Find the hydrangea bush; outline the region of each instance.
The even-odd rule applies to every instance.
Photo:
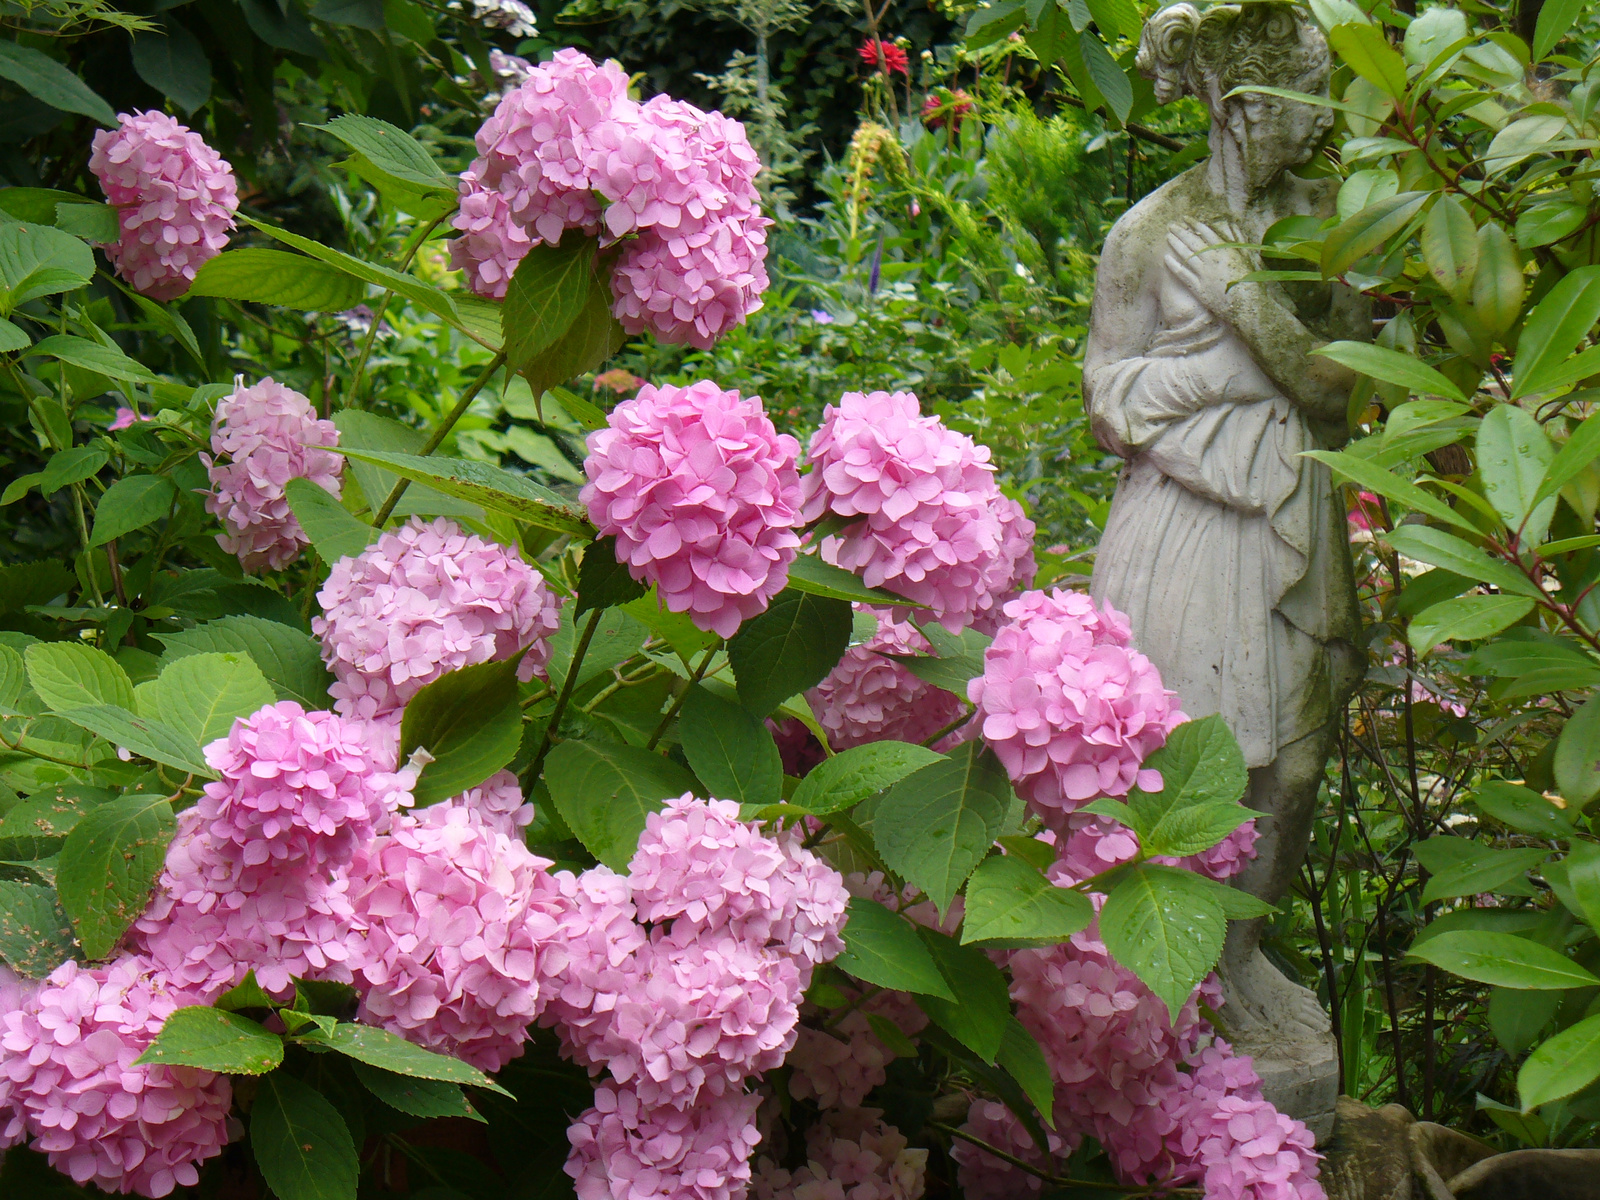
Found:
[[[1033,523],[998,486],[988,452],[901,393],[845,394],[806,441],[777,432],[763,400],[722,379],[653,387],[605,412],[558,386],[601,365],[624,331],[707,345],[760,304],[764,227],[743,127],[666,97],[634,101],[621,68],[562,50],[503,95],[457,188],[406,133],[363,117],[332,126],[381,192],[444,205],[474,297],[350,257],[260,220],[253,227],[338,276],[347,296],[383,284],[493,354],[477,380],[421,435],[344,402],[335,416],[271,376],[194,389],[131,381],[98,426],[53,420],[52,373],[38,378],[39,431],[57,455],[38,481],[78,505],[81,554],[6,570],[37,611],[0,636],[0,837],[9,856],[0,896],[0,1140],[11,1157],[111,1193],[326,1200],[420,1192],[464,1170],[523,1170],[518,1187],[590,1200],[918,1200],[935,1180],[978,1198],[1053,1193],[1076,1182],[1198,1189],[1231,1200],[1312,1200],[1321,1195],[1310,1134],[1262,1100],[1259,1079],[1223,1038],[1214,975],[1227,920],[1268,910],[1226,883],[1254,853],[1241,754],[1219,720],[1188,721],[1116,613],[1071,590],[1034,591]],[[220,247],[234,192],[224,164],[193,133],[150,113],[96,139],[93,162],[120,208],[125,241],[110,261],[149,296],[235,296],[286,250]],[[516,377],[589,433],[581,491],[439,452],[478,391]],[[93,266],[88,245],[51,226],[0,229],[51,260],[64,323]],[[144,380],[149,371],[94,342],[107,381]]]

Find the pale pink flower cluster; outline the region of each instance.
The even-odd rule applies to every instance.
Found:
[[[119,208],[119,241],[104,250],[121,276],[138,292],[164,302],[184,295],[202,264],[221,252],[236,224],[237,183],[229,164],[197,134],[164,113],[154,110],[132,115],[119,114],[119,128],[95,133],[89,166],[111,205]]]
[[[649,329],[666,342],[688,342],[703,350],[757,309],[768,281],[764,268],[768,219],[761,215],[754,179],[761,166],[740,123],[661,95],[642,105],[627,97],[627,77],[613,61],[598,66],[577,50],[565,49],[535,68],[502,99],[476,136],[478,156],[463,174],[452,259],[478,294],[502,299],[519,262],[537,244],[557,245],[568,229],[609,243],[626,239],[611,275],[614,314],[631,334]]]
[[[1038,565],[1033,552],[1036,526],[1026,515],[1019,503],[1001,494],[996,504],[995,511],[1000,524],[1001,538],[998,552],[988,565],[985,575],[984,589],[993,599],[987,608],[974,618],[973,627],[992,637],[1004,622],[1003,605],[1030,587],[1037,573]]]
[[[887,1019],[909,1036],[922,1031],[928,1019],[909,994],[884,990],[825,1029],[802,1023],[797,1030],[797,1040],[785,1063],[790,1068],[789,1093],[796,1100],[814,1099],[820,1109],[853,1108],[861,1105],[870,1091],[886,1082],[886,1067],[897,1055],[875,1034],[867,1014]]]
[[[543,1021],[557,1029],[568,1055],[616,1081],[597,1090],[595,1106],[568,1132],[574,1148],[566,1166],[584,1200],[647,1196],[696,1197],[714,1200],[737,1194],[749,1176],[748,1157],[759,1137],[753,1119],[759,1099],[743,1092],[746,1079],[780,1065],[794,1042],[801,998],[815,965],[839,954],[847,895],[840,875],[801,846],[798,830],[770,838],[738,819],[738,804],[684,795],[650,816],[626,878],[599,867],[578,878],[557,877],[570,900],[550,972],[558,982]]]
[[[919,1200],[925,1190],[926,1149],[910,1148],[903,1133],[882,1121],[882,1111],[870,1108],[832,1109],[808,1129],[806,1137],[807,1163],[791,1173],[766,1157],[760,1161],[750,1189],[756,1200]]]
[[[1045,1129],[1046,1142],[1056,1163],[1049,1160],[1041,1153],[1036,1142],[1013,1113],[1001,1102],[980,1097],[973,1100],[962,1128],[972,1136],[1040,1170],[1055,1174],[1060,1161],[1070,1156],[1081,1142],[1081,1134],[1075,1131]],[[958,1177],[966,1200],[1027,1200],[1042,1193],[1046,1184],[1042,1179],[988,1153],[969,1141],[952,1138],[951,1155],[958,1167]]]
[[[1074,812],[1057,821],[1055,833],[1047,832],[1041,836],[1056,845],[1058,857],[1047,873],[1053,881],[1069,886],[1132,860],[1141,846],[1134,831],[1116,822],[1086,812]],[[1160,855],[1151,861],[1184,868],[1223,882],[1241,872],[1256,855],[1255,845],[1259,835],[1253,819],[1245,822],[1216,845],[1197,854],[1178,859]]]
[[[468,533],[443,517],[427,523],[415,517],[353,557],[335,562],[318,596],[323,615],[313,619],[313,631],[322,639],[322,655],[336,681],[331,690],[337,712],[369,720],[398,712],[423,686],[460,667],[523,655],[518,678],[529,679],[548,661],[550,637],[559,629],[559,598],[547,588],[541,575],[510,549]]]
[[[1055,824],[1093,797],[1126,795],[1136,784],[1159,791],[1160,773],[1140,766],[1186,718],[1177,708],[1177,696],[1165,689],[1155,667],[1132,647],[1127,619],[1109,607],[1101,609],[1086,595],[1058,590],[1029,592],[1003,606],[1007,620],[985,653],[985,673],[968,684],[968,698],[977,706],[982,735],[1001,760],[1019,792],[1048,824]]]
[[[672,612],[686,612],[699,628],[730,638],[744,621],[762,612],[785,584],[799,545],[800,482],[796,467],[799,445],[793,437],[778,434],[757,397],[744,398],[707,380],[688,387],[644,385],[635,397],[616,406],[605,427],[588,434],[587,482],[580,495],[601,535],[616,537],[617,556],[636,580],[656,585],[662,603]]]
[[[232,1095],[229,1077],[202,1070],[158,1065],[134,1066],[172,1011],[198,1000],[169,986],[147,960],[126,955],[105,966],[85,967],[71,960],[57,968],[40,987],[19,995],[13,987],[0,1017],[0,1146],[29,1139],[54,1167],[80,1184],[93,1184],[104,1190],[159,1198],[198,1182],[197,1164],[218,1154],[228,1140]]]
[[[916,395],[908,392],[846,393],[837,406],[829,405],[807,451],[812,468],[804,477],[804,521],[810,523],[830,514],[854,521],[822,542],[822,555],[828,562],[860,574],[865,582],[926,605],[952,633],[975,622],[1031,574],[1031,524],[999,491],[988,449],[947,428],[936,416],[922,415]]]
[[[548,871],[549,861],[535,856],[517,839],[478,819],[470,807],[454,802],[425,809],[419,818],[398,818],[391,833],[375,840],[351,870],[351,900],[356,931],[349,950],[354,981],[361,996],[359,1018],[433,1050],[458,1057],[490,1072],[521,1054],[528,1027],[544,1009],[547,948],[557,934],[565,906],[560,887]]]
[[[920,679],[890,655],[930,655],[933,647],[911,621],[898,619],[892,610],[857,607],[873,613],[879,623],[875,636],[851,648],[806,698],[836,752],[873,741],[892,740],[919,743],[960,717],[964,707],[959,697]]]
[[[233,393],[218,402],[211,432],[211,455],[202,455],[213,490],[205,500],[207,511],[221,520],[225,531],[217,539],[224,550],[237,555],[246,570],[279,569],[293,561],[310,541],[290,508],[285,491],[290,480],[304,477],[337,497],[342,493],[343,457],[334,451],[340,437],[332,421],[318,419],[308,398],[268,377],[247,388],[240,377]]]

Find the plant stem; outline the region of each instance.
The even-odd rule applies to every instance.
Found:
[[[672,721],[677,715],[691,690],[699,683],[720,646],[720,639],[706,649],[702,658],[685,687],[676,698],[654,731],[646,746],[646,750],[653,750]]]
[[[972,719],[976,712],[976,706],[969,706],[965,713],[921,742],[922,746],[931,748],[934,744],[955,731]]]
[[[550,749],[554,734],[575,687],[579,669],[598,625],[603,609],[597,608],[592,610],[576,644],[573,657],[554,708],[545,729],[539,748],[524,775],[530,787]]]
[[[468,386],[455,406],[431,435],[419,453],[422,458],[431,455],[442,442],[489,380],[506,361],[505,350],[500,350],[487,364],[475,380]],[[397,481],[372,522],[375,528],[381,528],[392,512],[409,485],[409,480],[402,478]]]
[[[364,374],[372,352],[380,325],[394,294],[391,289],[385,289],[376,308],[353,373],[345,407],[351,407],[358,401]],[[442,214],[428,225],[407,245],[398,269],[402,272],[408,270],[417,253],[435,228],[446,218],[447,214]]]
[[[1183,1187],[1163,1188],[1159,1185],[1126,1185],[1097,1181],[1081,1180],[1048,1174],[1035,1166],[992,1145],[984,1140],[955,1127],[929,1120],[928,1127],[976,1146],[997,1158],[1046,1182],[1063,1187],[1080,1187],[1114,1191],[1136,1196],[1180,1196],[1203,1197],[1204,1189]]]

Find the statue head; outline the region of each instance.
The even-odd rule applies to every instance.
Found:
[[[1152,81],[1157,99],[1164,104],[1186,93],[1201,99],[1211,113],[1213,151],[1219,150],[1218,137],[1231,138],[1243,155],[1254,183],[1264,184],[1288,167],[1307,162],[1332,122],[1331,110],[1260,93],[1227,96],[1239,87],[1262,86],[1326,95],[1331,65],[1330,51],[1322,31],[1302,9],[1288,3],[1261,2],[1213,6],[1202,15],[1191,3],[1172,4],[1158,11],[1143,27],[1136,67]]]

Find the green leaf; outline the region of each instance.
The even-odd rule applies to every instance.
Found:
[[[992,856],[983,860],[968,882],[961,942],[999,948],[1046,946],[1060,943],[1088,926],[1094,916],[1093,905],[1084,894],[1054,885],[1034,868],[1012,856]]]
[[[851,572],[827,563],[817,554],[801,553],[790,566],[787,587],[793,590],[830,598],[873,605],[918,608],[927,607],[880,588],[869,587]]]
[[[339,312],[359,305],[367,294],[367,284],[329,264],[307,256],[262,247],[227,250],[203,264],[189,290],[189,294],[265,304],[305,311]]]
[[[1565,813],[1533,789],[1501,780],[1491,780],[1481,785],[1472,798],[1480,810],[1511,829],[1541,837],[1566,839],[1574,833],[1573,825]]]
[[[325,489],[308,479],[295,477],[287,482],[285,494],[292,512],[320,556],[329,564],[357,555],[381,535],[381,531],[355,518]]]
[[[278,1200],[356,1200],[359,1165],[357,1151],[347,1125],[336,1108],[310,1085],[280,1070],[263,1077],[250,1115],[249,1134],[254,1156],[266,1182]]]
[[[1488,1013],[1490,1028],[1495,1037],[1511,1056],[1520,1057],[1537,1041],[1540,1033],[1554,1015],[1562,1000],[1562,993],[1554,991],[1528,991],[1495,987],[1490,990]]]
[[[90,547],[97,547],[163,518],[170,512],[178,491],[169,477],[154,475],[134,475],[116,480],[97,503]]]
[[[1516,220],[1515,231],[1517,244],[1527,250],[1563,241],[1586,224],[1588,216],[1587,206],[1570,201],[1556,201],[1536,205],[1523,211]]]
[[[1526,116],[1511,121],[1497,131],[1480,162],[1489,176],[1501,174],[1535,153],[1544,152],[1547,145],[1565,133],[1567,123],[1564,115],[1545,112]]]
[[[322,1045],[365,1064],[408,1077],[481,1087],[509,1097],[509,1093],[479,1069],[461,1060],[428,1050],[385,1030],[362,1024],[340,1022]]]
[[[1473,641],[1493,635],[1522,619],[1533,608],[1534,600],[1521,596],[1470,594],[1430,606],[1414,617],[1408,630],[1408,639],[1417,652],[1425,654],[1441,643],[1448,641]]]
[[[918,936],[916,929],[907,919],[892,912],[876,901],[861,897],[853,897],[847,903],[848,918],[842,933],[846,948],[833,963],[835,967],[865,982],[892,990],[906,991],[955,1001],[956,995],[946,983],[927,947]]]
[[[249,969],[242,981],[217,998],[212,1005],[216,1008],[231,1011],[238,1011],[248,1009],[276,1009],[280,1007],[261,987],[256,979],[254,969]]]
[[[1350,341],[1334,341],[1316,349],[1313,353],[1331,359],[1352,370],[1383,382],[1395,384],[1417,394],[1442,396],[1462,403],[1466,402],[1466,395],[1443,374],[1421,362],[1413,355],[1370,343]]]
[[[1423,893],[1423,904],[1459,896],[1492,892],[1520,878],[1528,871],[1540,865],[1550,855],[1547,850],[1535,848],[1525,849],[1496,849],[1474,845],[1472,857],[1435,874],[1429,879]]]
[[[520,372],[569,331],[596,285],[595,239],[575,236],[554,247],[545,242],[529,250],[518,265],[507,288],[501,314],[508,365],[513,372]]]
[[[25,348],[31,344],[31,338],[10,320],[0,320],[0,353],[8,353]],[[5,491],[10,496],[12,485],[8,484]],[[9,500],[0,500],[0,504],[9,503]]]
[[[345,409],[334,416],[340,435],[340,450],[347,455],[351,450],[419,456],[428,439],[424,431],[391,418],[354,409]],[[417,514],[464,517],[481,522],[486,516],[481,506],[441,492],[427,485],[414,482],[401,495],[393,512],[396,518]],[[393,472],[357,458],[350,458],[350,470],[360,487],[370,513],[375,513],[400,480]]]
[[[1469,293],[1478,263],[1478,244],[1476,227],[1462,202],[1448,194],[1442,196],[1430,212],[1421,232],[1421,248],[1430,273],[1438,284],[1452,296],[1462,300]]]
[[[450,1117],[465,1117],[479,1121],[485,1120],[470,1103],[456,1083],[410,1077],[358,1062],[353,1066],[357,1078],[377,1099],[400,1112],[423,1118]]]
[[[1410,223],[1433,193],[1408,191],[1367,206],[1329,232],[1323,244],[1321,265],[1325,277],[1340,276]]]
[[[28,646],[24,652],[29,682],[33,689],[52,711],[63,712],[91,705],[107,705],[131,709],[134,703],[133,685],[122,667],[108,653],[83,643],[67,642],[37,642]]]
[[[1374,84],[1393,99],[1401,100],[1406,94],[1406,70],[1404,58],[1389,44],[1380,28],[1376,25],[1347,23],[1338,25],[1327,32],[1327,40],[1340,56],[1358,75]]]
[[[1104,44],[1093,32],[1086,30],[1080,34],[1079,48],[1085,67],[1105,101],[1119,122],[1126,121],[1134,104],[1134,90],[1128,78]]]
[[[175,825],[171,804],[164,796],[132,795],[108,802],[86,813],[67,837],[60,856],[56,882],[63,908],[73,921],[85,953],[94,960],[109,956],[130,924],[146,908],[151,888],[161,869]]]
[[[1147,759],[1141,769],[1160,771],[1164,786],[1154,793],[1136,787],[1128,800],[1129,811],[1146,854],[1184,856],[1210,848],[1255,814],[1238,803],[1248,785],[1248,772],[1237,742],[1220,715],[1178,725],[1162,747]]]
[[[788,801],[791,805],[817,813],[830,813],[844,810],[880,792],[921,768],[942,760],[943,756],[926,747],[898,741],[880,741],[854,747],[826,759],[807,773]]]
[[[1600,847],[1591,842],[1573,841],[1568,856],[1562,861],[1565,868],[1565,889],[1557,892],[1564,905],[1570,907],[1575,904],[1574,914],[1595,930],[1600,930]]]
[[[135,1061],[134,1065],[156,1064],[206,1070],[224,1074],[263,1075],[277,1068],[283,1061],[283,1042],[279,1036],[269,1032],[258,1023],[236,1013],[210,1007],[191,1006],[178,1009],[167,1018],[155,1040]]]
[[[45,338],[31,347],[23,357],[47,356],[117,381],[136,383],[156,383],[156,376],[146,367],[117,349],[76,335],[56,334]]]
[[[1119,964],[1133,971],[1166,1005],[1173,1020],[1221,955],[1226,926],[1224,913],[1205,881],[1193,872],[1146,863],[1133,868],[1112,888],[1100,913],[1099,928],[1110,954]]]
[[[984,1063],[993,1064],[1002,1046],[1008,1024],[1013,1020],[1008,989],[1005,978],[983,950],[973,946],[964,946],[948,935],[920,926],[915,931],[928,949],[955,1000],[948,1000],[936,995],[917,994],[917,1002],[931,1020],[974,1052]]]
[[[1477,537],[1480,533],[1470,520],[1459,514],[1447,503],[1413,483],[1404,480],[1372,461],[1347,452],[1325,451],[1307,451],[1302,455],[1327,464],[1338,475],[1362,488],[1403,504],[1407,507],[1463,529]]]
[[[66,112],[84,115],[109,128],[117,126],[116,114],[106,102],[71,71],[41,51],[9,41],[0,43],[0,76],[51,108]]]
[[[1012,800],[1011,784],[997,758],[980,743],[968,742],[956,748],[947,758],[924,767],[891,786],[877,806],[874,825],[876,845],[885,862],[903,878],[925,890],[942,914],[1002,831]]]
[[[194,737],[159,720],[134,716],[125,709],[104,705],[94,705],[72,709],[63,715],[73,723],[130,752],[203,779],[212,779],[216,776],[205,764],[199,743]]]
[[[0,958],[21,976],[35,979],[45,977],[75,954],[75,934],[52,888],[0,878]]]
[[[698,684],[691,688],[680,713],[679,736],[685,758],[711,796],[752,804],[774,804],[780,799],[783,774],[780,756],[774,740],[764,721],[739,705],[720,698]]]
[[[1587,1086],[1600,1076],[1600,1013],[1578,1022],[1553,1036],[1533,1051],[1518,1072],[1518,1090],[1524,1113],[1544,1105],[1563,1098]]]
[[[649,813],[658,811],[664,800],[700,790],[694,777],[675,762],[640,748],[615,743],[568,740],[555,747],[545,760],[545,781],[557,810],[589,852],[613,870],[626,871]]]
[[[586,291],[583,304],[565,333],[524,366],[521,373],[535,395],[548,391],[600,366],[624,344],[627,334],[612,312],[608,278],[600,278]]]
[[[6,290],[0,306],[5,314],[31,299],[73,290],[87,284],[95,272],[93,252],[82,240],[42,223],[0,222],[0,286]]]
[[[1508,234],[1497,222],[1489,221],[1478,230],[1479,260],[1471,288],[1471,309],[1490,336],[1499,337],[1507,331],[1521,314],[1522,303],[1526,288],[1520,255]]]
[[[735,674],[741,703],[759,716],[766,716],[790,697],[815,686],[833,669],[848,647],[852,626],[852,612],[849,603],[785,588],[765,612],[744,623],[728,645],[728,653]]]
[[[1580,267],[1561,278],[1528,314],[1517,343],[1514,365],[1513,398],[1547,390],[1546,378],[1554,374],[1592,330],[1600,315],[1600,266]]]
[[[1567,34],[1584,7],[1584,0],[1545,0],[1538,12],[1531,49],[1532,62],[1542,62]]]
[[[1382,536],[1402,555],[1493,586],[1503,593],[1534,597],[1542,596],[1542,590],[1526,576],[1503,560],[1492,558],[1482,550],[1447,532],[1423,525],[1402,525]]]
[[[1038,1109],[1045,1122],[1053,1128],[1054,1079],[1037,1040],[1013,1015],[1007,1024],[996,1060],[997,1064],[1011,1075]]]
[[[139,717],[157,720],[194,739],[201,748],[229,733],[236,719],[248,717],[276,701],[276,694],[255,663],[247,654],[206,652],[181,657],[166,665],[155,680],[139,685],[134,692]]]
[[[592,609],[624,605],[646,596],[646,586],[633,578],[627,566],[618,559],[615,536],[608,536],[597,540],[586,547],[580,565],[575,618]]]
[[[107,452],[99,447],[82,446],[62,450],[52,456],[40,478],[40,491],[47,497],[60,489],[93,477],[110,461]]]
[[[1569,718],[1557,741],[1553,765],[1555,780],[1562,796],[1574,807],[1584,807],[1600,795],[1600,694],[1592,697]]]
[[[402,478],[424,484],[444,494],[481,505],[486,510],[502,513],[540,528],[571,534],[588,540],[596,534],[583,512],[557,493],[526,478],[484,462],[369,451],[341,446],[341,453],[350,458],[383,466]]]
[[[1487,498],[1508,526],[1527,546],[1542,543],[1556,504],[1553,496],[1535,505],[1534,500],[1554,458],[1554,449],[1547,434],[1533,416],[1512,404],[1497,404],[1480,423],[1476,445],[1478,466]]]
[[[253,615],[234,614],[194,626],[190,629],[153,635],[167,648],[164,657],[171,659],[207,652],[246,653],[255,663],[280,700],[293,700],[308,710],[324,708],[329,704],[328,690],[333,680],[322,663],[318,641],[297,629]]]
[[[1559,450],[1547,468],[1532,502],[1534,509],[1551,497],[1556,495],[1600,456],[1600,414],[1588,418],[1575,429]],[[1548,558],[1553,552],[1551,546],[1541,547],[1541,553]]]
[[[77,784],[64,784],[34,793],[0,818],[0,843],[8,843],[7,852],[0,857],[23,860],[44,858],[58,853],[66,836],[89,810],[116,797],[118,792]]]
[[[406,704],[402,719],[399,761],[404,764],[417,749],[425,749],[433,758],[424,767],[412,792],[419,807],[445,800],[479,784],[512,761],[520,743],[523,723],[516,678],[521,655],[502,660],[471,665],[448,672],[425,686]]]
[[[197,38],[177,21],[168,17],[159,21],[159,29],[137,33],[132,37],[131,54],[136,73],[145,82],[169,98],[186,113],[192,113],[210,100],[212,87],[211,64]]]
[[[371,166],[396,179],[420,188],[443,192],[453,203],[457,190],[455,178],[447,175],[422,143],[401,129],[385,121],[367,116],[345,114],[324,125],[310,127],[324,130],[364,157]]]
[[[1460,931],[1442,933],[1412,946],[1408,957],[1430,963],[1451,973],[1476,982],[1519,989],[1552,990],[1600,985],[1600,978],[1548,947],[1515,934],[1485,931]]]
[[[119,210],[110,205],[95,203],[61,202],[56,207],[54,217],[55,227],[71,235],[95,244],[113,244],[118,240],[120,232],[119,221]]]

